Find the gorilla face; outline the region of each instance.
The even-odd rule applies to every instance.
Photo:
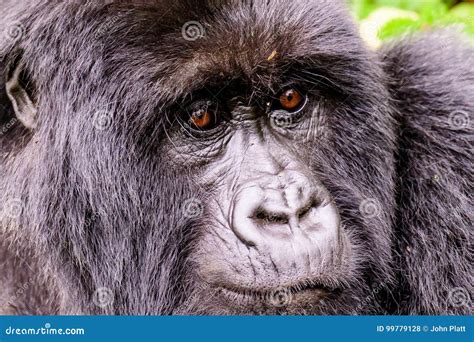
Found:
[[[315,143],[324,104],[323,95],[314,93],[313,85],[301,82],[289,84],[274,94],[270,89],[253,100],[244,94],[246,90],[253,91],[243,84],[232,98],[212,96],[195,99],[183,108],[177,119],[180,128],[170,136],[172,158],[192,168],[196,184],[208,194],[203,203],[209,219],[204,228],[194,256],[200,280],[216,291],[215,295],[228,307],[251,306],[255,309],[265,305],[276,306],[308,305],[308,298],[315,302],[336,291],[343,281],[352,277],[351,254],[351,243],[341,226],[338,210],[330,193],[309,166],[310,162],[308,147]]]
[[[369,133],[374,123],[383,127],[388,124],[388,118],[376,118],[380,111],[387,110],[377,67],[363,65],[371,59],[346,23],[339,29],[323,21],[308,21],[320,15],[299,18],[304,24],[286,20],[271,25],[277,13],[291,17],[306,10],[315,13],[322,11],[322,4],[276,4],[228,7],[248,15],[237,27],[221,30],[206,26],[206,36],[189,46],[183,56],[193,56],[179,73],[180,84],[192,84],[195,89],[168,109],[167,136],[162,145],[171,162],[170,168],[185,169],[197,191],[191,198],[202,211],[200,232],[190,257],[190,293],[177,312],[186,313],[298,313],[351,312],[371,285],[368,266],[375,255],[384,258],[389,246],[382,232],[388,228],[380,219],[386,215],[384,205],[390,205],[390,199],[378,199],[377,191],[391,186],[391,155],[374,156],[370,162],[350,160],[355,156],[368,158],[374,152],[370,146],[372,141],[389,153],[391,149],[390,130]],[[369,198],[376,204],[378,212],[365,222],[360,209]],[[356,184],[372,177],[365,170],[381,173],[379,180],[385,179],[386,184]],[[377,276],[389,278],[383,267],[389,258],[372,261],[380,266]],[[350,143],[351,135],[359,139],[367,134],[367,147]],[[234,16],[225,11],[219,22],[233,22]],[[253,27],[258,40],[246,36],[246,27]],[[329,35],[321,34],[325,30],[337,30]],[[340,37],[350,38],[347,44],[342,43]],[[254,21],[266,24],[260,28]],[[334,44],[345,44],[334,50]],[[379,238],[375,245],[369,240]],[[260,12],[255,7],[267,7]],[[372,310],[371,304],[362,309]],[[374,233],[369,230],[374,223]]]
[[[21,196],[27,199],[21,221],[16,223],[37,247],[39,258],[48,265],[65,313],[182,314],[332,314],[380,312],[378,301],[369,294],[391,285],[391,221],[393,213],[394,137],[386,87],[375,57],[365,49],[344,9],[335,1],[235,1],[211,2],[195,6],[179,1],[169,8],[169,3],[122,5],[88,5],[80,8],[84,21],[75,15],[78,4],[66,3],[54,11],[43,8],[45,19],[23,42],[21,55],[35,87],[34,111],[35,124],[11,153],[11,179],[4,192],[16,198],[26,179],[30,180]],[[90,305],[96,289],[106,287],[114,297],[109,306]],[[189,37],[185,27],[192,22],[200,31],[198,37]],[[70,17],[70,22],[59,32],[48,29]],[[28,167],[22,167],[22,160],[29,160]],[[52,37],[40,36],[47,31]]]

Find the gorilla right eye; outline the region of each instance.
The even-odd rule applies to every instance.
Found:
[[[279,106],[283,109],[288,111],[293,112],[297,111],[303,107],[305,103],[305,96],[301,92],[294,88],[286,88],[280,93],[278,97],[279,101]]]

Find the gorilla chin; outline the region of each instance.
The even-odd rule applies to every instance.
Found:
[[[0,314],[170,315],[175,314],[472,314],[472,307],[451,302],[453,289],[473,293],[472,212],[472,143],[474,59],[473,47],[449,32],[431,33],[393,43],[378,53],[367,49],[342,0],[265,0],[35,1],[1,0],[0,32],[11,32],[11,25],[20,23],[21,37],[0,40],[0,284]],[[19,284],[30,284],[21,297],[14,294]],[[467,126],[451,118],[465,114]]]

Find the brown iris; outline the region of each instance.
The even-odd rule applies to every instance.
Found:
[[[303,95],[295,89],[291,88],[282,92],[279,97],[280,104],[283,109],[291,111],[294,110],[298,109],[301,105],[303,101]]]
[[[189,120],[192,125],[196,128],[201,129],[206,129],[211,127],[209,126],[212,126],[214,121],[212,113],[211,113],[207,110],[200,110],[193,112]]]

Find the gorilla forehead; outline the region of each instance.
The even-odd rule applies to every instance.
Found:
[[[218,77],[220,83],[222,77],[235,78],[240,77],[254,86],[269,86],[273,81],[277,81],[280,75],[296,63],[302,66],[315,67],[333,72],[334,77],[343,72],[338,72],[338,68],[347,67],[348,63],[356,64],[363,51],[357,40],[351,25],[343,25],[332,17],[326,17],[327,8],[322,12],[322,7],[334,7],[334,11],[341,21],[348,22],[337,1],[284,1],[232,1],[215,3],[209,7],[200,7],[210,9],[207,13],[200,13],[183,17],[182,22],[174,24],[179,28],[192,20],[198,23],[202,37],[192,41],[184,39],[180,30],[165,35],[158,33],[161,38],[158,44],[151,47],[157,55],[166,55],[157,72],[163,78],[162,86],[168,90],[178,87],[187,92]],[[190,8],[182,13],[194,13]],[[166,28],[166,19],[160,28]]]
[[[294,65],[316,68],[331,83],[339,86],[342,93],[368,97],[380,90],[374,81],[379,71],[358,37],[341,1],[198,1],[182,0],[178,1],[145,1],[101,3],[87,3],[67,2],[59,4],[37,2],[36,16],[49,19],[37,21],[45,26],[25,30],[29,33],[22,42],[23,55],[29,61],[33,76],[39,79],[38,86],[45,94],[63,88],[61,96],[65,97],[64,89],[71,89],[70,95],[77,101],[78,95],[70,86],[51,87],[51,82],[58,84],[71,83],[71,79],[63,77],[64,73],[70,74],[78,85],[85,85],[80,97],[86,105],[102,92],[107,99],[114,97],[130,104],[167,106],[182,96],[213,82],[222,84],[222,78],[241,79],[255,87],[269,87]],[[192,21],[199,23],[203,30],[203,37],[192,41],[183,38],[182,26]],[[64,17],[73,18],[64,25]],[[36,42],[41,39],[43,47],[38,47]],[[111,81],[121,86],[109,87]],[[25,25],[34,21],[26,17]],[[348,68],[355,72],[347,73]],[[98,86],[91,88],[90,83]]]
[[[156,81],[161,101],[173,100],[183,93],[188,93],[214,81],[221,84],[222,78],[240,78],[255,86],[268,86],[278,81],[278,77],[296,63],[318,68],[332,74],[333,82],[347,86],[356,86],[360,81],[348,79],[345,70],[348,65],[363,63],[366,53],[356,36],[355,31],[339,1],[280,1],[210,1],[206,3],[190,1],[161,1],[154,5],[137,3],[131,9],[116,5],[110,9],[118,22],[106,36],[100,37],[107,49],[122,49],[116,43],[119,36],[124,48],[123,53],[114,55],[111,66],[118,73],[129,73],[130,61],[143,67],[134,71],[143,73],[142,78]],[[193,40],[185,39],[182,28],[192,21],[203,37]],[[132,23],[133,31],[127,23]],[[124,63],[117,63],[122,58]],[[336,79],[343,76],[344,80]],[[140,41],[135,40],[139,35]]]

